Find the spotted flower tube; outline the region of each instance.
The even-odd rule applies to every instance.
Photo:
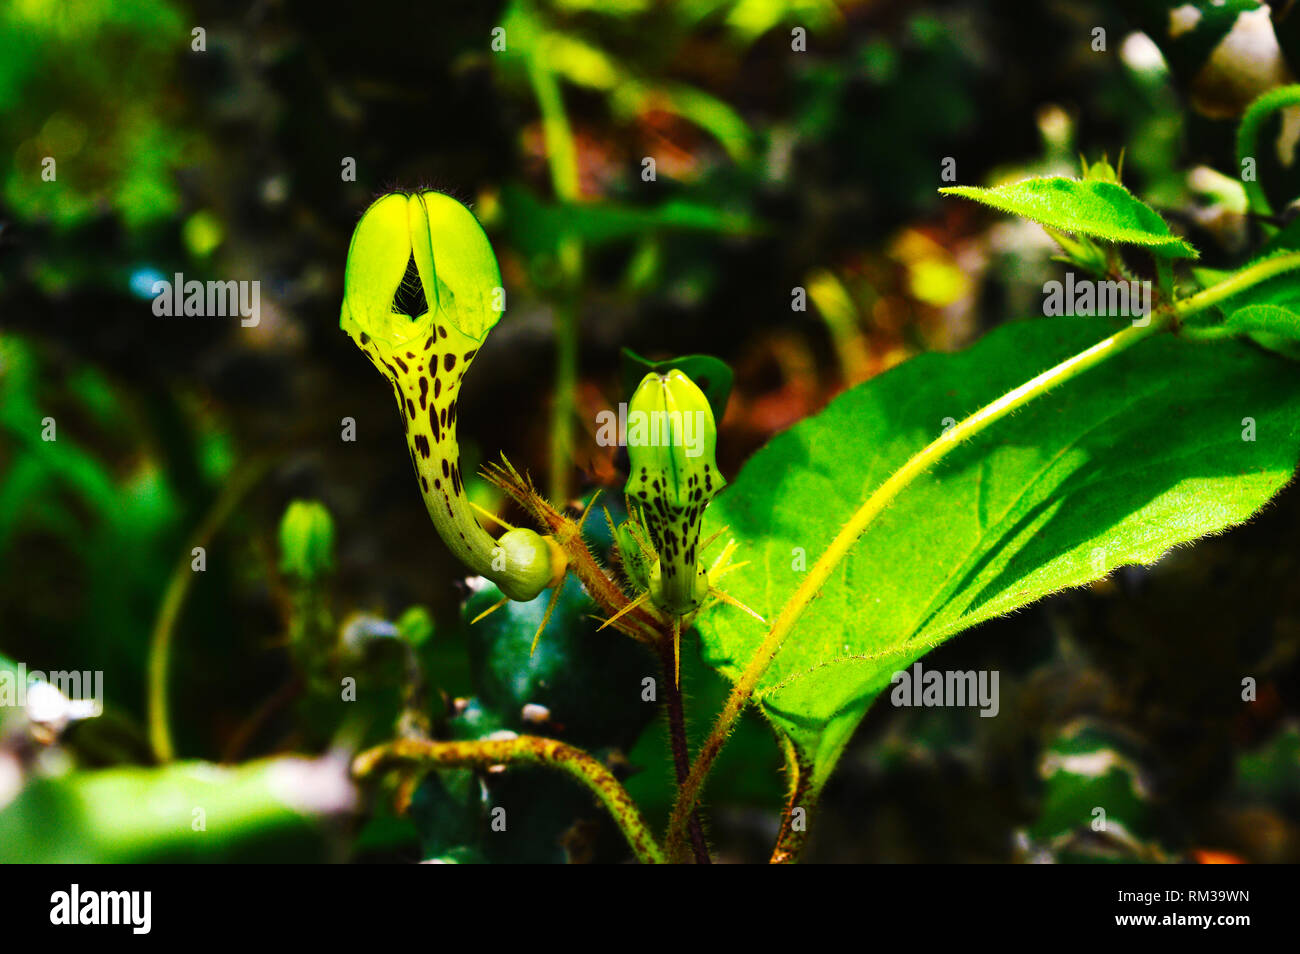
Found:
[[[652,604],[670,616],[681,617],[698,610],[711,589],[705,567],[697,562],[703,513],[708,502],[726,484],[716,465],[716,424],[710,404],[701,389],[681,371],[673,369],[666,374],[650,373],[643,378],[628,404],[630,474],[624,490],[630,506],[639,509],[653,553],[653,563],[640,553],[634,530],[625,526],[618,537],[630,575],[645,578]]]
[[[553,541],[528,529],[512,529],[495,541],[480,525],[465,494],[457,437],[457,404],[462,381],[480,347],[504,310],[499,266],[484,231],[469,210],[447,195],[428,191],[415,194],[389,193],[372,204],[358,222],[348,251],[340,325],[392,385],[405,426],[409,452],[429,514],[443,541],[468,568],[494,582],[509,599],[527,601],[564,578],[565,555]]]

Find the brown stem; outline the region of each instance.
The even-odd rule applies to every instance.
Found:
[[[586,786],[605,807],[619,826],[638,859],[644,863],[662,863],[664,858],[661,850],[643,821],[635,804],[621,784],[602,763],[586,752],[553,739],[533,736],[519,736],[509,739],[440,742],[416,739],[400,739],[372,748],[358,755],[353,762],[353,776],[363,778],[393,764],[408,763],[423,765],[487,768],[503,764],[527,764],[546,765],[560,769]]]
[[[790,779],[789,792],[779,832],[770,860],[772,864],[796,863],[807,841],[807,824],[817,802],[817,792],[812,790],[812,776],[811,765],[801,758],[795,746],[787,739],[782,739],[782,747]]]
[[[677,784],[679,788],[688,776],[690,767],[690,756],[685,724],[683,694],[676,678],[674,652],[670,636],[670,640],[661,640],[658,646],[666,692],[670,739]],[[688,829],[695,862],[699,864],[712,864],[698,809],[692,812]]]

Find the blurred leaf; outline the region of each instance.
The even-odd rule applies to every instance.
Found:
[[[1296,217],[1270,238],[1261,249],[1260,258],[1279,252],[1290,250],[1300,250],[1300,217]]]
[[[0,814],[0,863],[93,863],[273,860],[320,861],[325,859],[325,822],[352,812],[354,796],[345,758],[280,757],[229,768],[198,762],[175,763],[159,768],[128,767],[73,773],[61,777],[32,779]]]
[[[570,236],[598,245],[641,237],[646,231],[663,230],[701,231],[733,235],[747,235],[758,231],[758,225],[747,216],[700,203],[674,199],[655,207],[641,208],[622,206],[610,202],[554,204],[544,203],[519,185],[509,185],[502,192],[506,227],[513,245],[529,254],[554,253],[564,238]]]
[[[641,701],[642,678],[657,675],[656,661],[644,648],[621,634],[597,631],[596,609],[576,579],[570,577],[534,654],[529,653],[552,592],[547,590],[530,602],[509,602],[473,626],[467,622],[501,599],[501,593],[491,585],[473,595],[466,603],[463,616],[474,681],[482,703],[496,715],[502,726],[521,733],[549,735],[582,747],[630,746],[656,712],[656,707]],[[536,722],[524,717],[526,704],[542,708],[529,710]],[[598,513],[588,523],[604,522]]]
[[[737,0],[726,15],[726,24],[743,43],[750,43],[777,26],[784,23],[800,26],[812,32],[817,32],[842,21],[842,15],[838,7],[830,0]]]
[[[1159,215],[1117,183],[1093,180],[1086,181],[1060,177],[1044,177],[988,188],[959,186],[940,188],[940,193],[963,197],[1062,231],[1092,236],[1106,241],[1143,246],[1159,256],[1174,258],[1196,258],[1196,250],[1170,232],[1169,227]]]
[[[80,0],[73,16],[60,16],[55,4],[31,0],[0,6],[0,140],[13,145],[0,154],[0,191],[9,210],[21,221],[47,220],[61,228],[76,226],[105,211],[116,212],[130,229],[171,216],[180,206],[180,194],[172,176],[183,163],[194,163],[197,138],[187,129],[174,104],[175,61],[189,49],[189,19],[166,0]],[[55,179],[42,179],[45,158],[55,159]]]
[[[656,361],[650,361],[626,347],[620,351],[621,375],[625,400],[629,399],[647,373],[663,374],[674,369],[682,371],[705,393],[715,420],[720,422],[724,416],[734,377],[733,371],[723,360],[707,355],[689,355]]]
[[[549,28],[526,4],[515,3],[505,19],[507,35],[522,51],[528,69],[562,77],[573,84],[604,93],[610,97],[613,110],[624,118],[634,118],[648,111],[658,110],[674,114],[701,127],[717,138],[735,162],[749,157],[753,135],[747,124],[728,104],[704,91],[682,83],[661,82],[642,76],[590,42],[569,31]],[[562,108],[562,103],[542,103],[543,111]],[[555,95],[549,91],[540,91],[545,99]],[[540,78],[533,73],[533,83]],[[509,54],[503,62],[511,62]]]
[[[1112,732],[1082,722],[1064,731],[1045,752],[1039,764],[1045,788],[1038,818],[1026,831],[1037,849],[1048,851],[1053,861],[1113,861],[1154,860],[1164,854],[1155,842],[1157,813],[1151,802],[1150,788],[1128,746]]]
[[[1126,13],[1134,18],[1156,43],[1183,85],[1189,84],[1200,71],[1214,50],[1234,27],[1241,13],[1260,9],[1259,0],[1197,0],[1177,2],[1173,0],[1133,0]],[[1172,19],[1175,8],[1182,14],[1177,21]],[[1175,36],[1171,26],[1175,21],[1180,27]]]
[[[633,116],[656,110],[674,114],[699,126],[717,138],[733,161],[739,162],[749,158],[753,132],[739,114],[723,101],[699,89],[681,83],[642,83],[626,82],[618,85],[614,98],[615,108],[625,115]]]
[[[1236,775],[1236,787],[1246,798],[1262,801],[1294,800],[1300,793],[1300,727],[1294,724],[1285,725],[1271,740],[1257,750],[1243,753],[1238,759]]]
[[[488,831],[487,805],[482,788],[475,773],[467,768],[429,772],[419,784],[412,798],[409,815],[420,835],[422,857],[463,863],[481,860],[483,834]]]

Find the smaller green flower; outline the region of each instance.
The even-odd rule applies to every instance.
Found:
[[[279,536],[281,556],[280,571],[286,575],[293,576],[305,582],[312,582],[334,568],[333,551],[334,528],[330,512],[318,501],[294,500],[286,509],[279,528]]]
[[[673,616],[683,616],[698,609],[710,586],[701,566],[697,566],[700,527],[707,502],[726,485],[716,463],[716,424],[710,404],[699,387],[676,368],[665,374],[647,373],[629,402],[627,438],[631,468],[624,492],[630,504],[639,508],[658,562],[649,571],[649,588],[656,607]]]
[[[399,635],[411,645],[417,647],[424,645],[432,638],[434,631],[434,621],[426,607],[416,605],[407,609],[398,620],[396,624]]]

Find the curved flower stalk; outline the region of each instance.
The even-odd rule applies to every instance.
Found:
[[[456,200],[434,191],[415,194],[394,193],[381,197],[365,211],[354,232],[348,255],[340,325],[392,385],[406,428],[408,449],[430,517],[449,548],[470,570],[494,582],[509,599],[527,601],[564,578],[567,558],[551,539],[527,529],[512,529],[496,541],[479,525],[463,488],[456,428],[460,385],[477,352],[504,309],[499,267],[486,236],[473,214]]]

